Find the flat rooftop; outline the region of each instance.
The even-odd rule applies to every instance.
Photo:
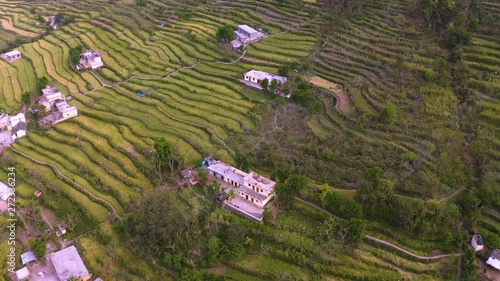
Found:
[[[242,185],[243,183],[243,178],[248,174],[227,164],[222,162],[219,162],[208,167],[207,169],[217,173],[218,174],[222,175],[227,178]]]

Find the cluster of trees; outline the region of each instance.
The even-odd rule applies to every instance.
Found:
[[[331,216],[330,218],[324,221],[322,225],[318,230],[315,240],[320,244],[325,251],[330,252],[338,252],[341,247],[352,245],[358,245],[364,237],[367,224],[365,220],[355,218],[344,221]]]
[[[233,32],[235,29],[236,28],[228,24],[226,24],[219,27],[218,28],[216,33],[216,37],[219,41],[230,42],[235,39],[235,36]]]
[[[160,178],[160,182],[163,182],[163,176],[166,169],[170,170],[170,174],[173,179],[174,174],[174,170],[182,167],[183,163],[182,159],[179,154],[175,146],[162,137],[156,140],[154,144],[154,149],[152,155],[155,168]]]
[[[79,64],[80,62],[80,57],[83,50],[83,46],[81,45],[77,45],[69,50],[70,60],[71,63],[74,64]]]
[[[43,240],[37,240],[31,237],[29,237],[27,242],[31,250],[33,250],[37,258],[42,258],[45,256],[46,252],[46,242]]]
[[[162,265],[175,270],[181,276],[181,280],[206,280],[203,273],[195,268],[214,266],[227,259],[241,256],[253,241],[249,236],[252,222],[242,220],[233,221],[225,220],[231,215],[208,204],[203,212],[191,212],[179,201],[178,194],[156,190],[149,193],[140,201],[136,212],[124,222],[123,228],[128,235],[132,246],[137,253],[143,256],[160,260]]]

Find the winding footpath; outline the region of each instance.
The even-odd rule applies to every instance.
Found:
[[[34,158],[18,150],[11,146],[10,148],[15,152],[37,163],[44,165],[49,166],[57,172],[58,174],[69,182],[78,187],[88,195],[96,200],[105,204],[109,206],[116,217],[117,218],[122,222],[123,218],[118,215],[118,213],[114,207],[111,203],[95,195],[90,191],[70,178],[63,174],[57,166],[51,163],[44,162]]]
[[[388,246],[415,258],[423,260],[429,260],[440,259],[455,256],[461,256],[461,254],[460,253],[452,254],[444,254],[432,256],[422,256],[411,252],[385,240],[374,237],[369,235],[365,235],[364,238],[384,245]],[[339,218],[328,211],[310,202],[297,197],[295,197],[296,200],[310,206],[331,216],[332,216]]]

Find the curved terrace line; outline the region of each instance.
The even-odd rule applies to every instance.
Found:
[[[101,202],[109,206],[117,218],[122,222],[123,218],[118,215],[118,213],[112,204],[104,199],[101,198],[95,195],[90,191],[81,185],[77,183],[62,173],[60,169],[55,165],[51,163],[44,162],[26,154],[18,150],[13,147],[10,147],[13,151],[37,163],[44,165],[49,166],[57,172],[58,174],[69,182],[78,187],[82,190],[88,195],[95,199],[96,200]]]

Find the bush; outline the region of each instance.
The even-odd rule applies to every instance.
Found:
[[[446,47],[450,50],[456,49],[457,47],[462,46],[468,45],[472,42],[472,37],[471,33],[459,27],[455,27],[448,31],[448,32],[445,44]]]

